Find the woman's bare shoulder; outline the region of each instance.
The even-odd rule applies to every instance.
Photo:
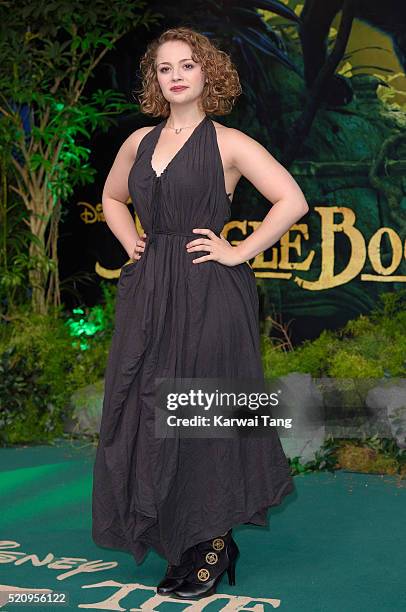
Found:
[[[220,133],[224,134],[228,131],[232,129],[233,128],[229,128],[218,122],[214,120],[211,120],[217,132]]]
[[[144,126],[134,131],[132,134],[133,137],[140,140],[148,133],[153,130],[156,126],[152,125],[153,126]]]
[[[149,132],[153,130],[155,126],[144,126],[137,129],[129,135],[123,143],[122,147],[126,148],[129,152],[131,151],[135,158],[137,153],[138,147],[141,141]]]
[[[247,140],[254,141],[254,139],[244,132],[236,128],[228,127],[223,125],[217,121],[213,121],[218,137],[222,138],[225,144],[230,144],[228,145],[233,146],[249,141]]]
[[[225,126],[220,123],[216,121],[213,121],[213,124],[216,130],[218,141],[226,148],[232,148],[236,146],[240,146],[248,141],[255,141],[249,135],[242,131],[238,129],[230,127]]]
[[[212,121],[216,131],[217,139],[224,163],[225,167],[232,167],[234,163],[235,152],[236,148],[241,147],[249,141],[255,142],[253,139],[243,132],[235,128],[225,126],[216,121]]]

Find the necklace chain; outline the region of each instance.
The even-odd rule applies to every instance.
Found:
[[[167,128],[174,130],[176,134],[178,134],[184,129],[195,127],[200,122],[197,122],[197,123],[191,126],[184,126],[180,128],[176,128],[166,125]]]

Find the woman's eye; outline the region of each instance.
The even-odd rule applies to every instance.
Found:
[[[168,68],[169,67],[162,67],[159,71],[162,73],[166,72]],[[193,68],[194,66],[194,64],[191,64],[190,63],[182,65],[185,67],[185,66],[188,67]]]

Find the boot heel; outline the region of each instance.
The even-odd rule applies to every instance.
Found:
[[[230,563],[230,564],[227,568],[228,579],[229,581],[229,585],[235,585],[235,560],[231,560]]]

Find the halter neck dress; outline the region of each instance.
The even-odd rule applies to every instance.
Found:
[[[128,179],[129,192],[147,237],[145,249],[138,260],[123,267],[119,278],[115,311],[115,326],[105,373],[105,388],[100,431],[93,472],[92,515],[92,537],[97,545],[129,551],[139,565],[151,547],[174,565],[179,564],[183,553],[191,546],[222,534],[237,524],[267,525],[267,508],[277,505],[294,487],[288,463],[275,428],[268,437],[214,438],[157,438],[154,434],[154,377],[178,377],[215,378],[222,377],[261,378],[263,374],[260,347],[257,292],[254,272],[247,262],[230,267],[212,260],[194,264],[192,260],[208,254],[207,250],[186,252],[185,244],[200,236],[192,228],[211,228],[218,236],[230,217],[230,202],[225,186],[224,173],[214,123],[206,115],[158,177],[150,162],[166,119],[160,122],[141,139]]]

